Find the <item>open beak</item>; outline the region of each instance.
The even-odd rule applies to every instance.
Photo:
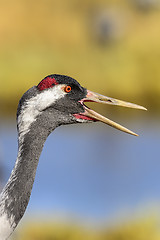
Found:
[[[85,110],[85,112],[81,114],[87,117],[95,120],[100,121],[109,125],[117,129],[132,135],[138,136],[139,135],[135,133],[128,129],[113,121],[103,116],[89,108],[82,103],[87,102],[94,102],[107,104],[114,105],[116,105],[131,108],[139,109],[143,110],[147,110],[147,109],[139,105],[123,101],[109,97],[101,95],[97,93],[92,92],[88,90],[87,89],[87,93],[86,98],[81,101]]]

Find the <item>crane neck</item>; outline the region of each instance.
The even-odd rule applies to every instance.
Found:
[[[22,217],[27,207],[30,197],[35,177],[37,167],[39,159],[41,153],[45,142],[49,134],[53,131],[54,127],[52,125],[52,129],[46,128],[42,126],[41,122],[35,121],[30,127],[27,131],[19,131],[22,130],[18,128],[19,132],[18,139],[19,145],[18,150],[18,154],[14,169],[13,169],[10,177],[0,196],[0,240],[7,239],[14,230]]]

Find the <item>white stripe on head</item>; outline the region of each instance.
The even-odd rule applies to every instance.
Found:
[[[18,117],[18,123],[19,131],[20,143],[22,143],[24,141],[22,140],[24,136],[29,130],[30,125],[35,121],[38,115],[40,115],[42,111],[48,107],[50,107],[53,103],[59,99],[63,98],[66,94],[66,93],[67,92],[63,91],[64,85],[60,84],[58,85],[56,85],[52,88],[50,88],[41,92],[39,94],[25,102],[25,105],[23,106],[22,107],[20,115]]]

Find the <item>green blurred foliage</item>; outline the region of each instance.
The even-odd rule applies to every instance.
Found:
[[[13,240],[52,240],[83,240],[81,239],[90,240],[160,240],[160,232],[158,228],[158,220],[154,217],[148,217],[150,218],[136,220],[132,221],[129,221],[125,224],[123,223],[116,226],[105,229],[97,230],[99,229],[87,229],[81,226],[81,227],[77,225],[73,224],[72,225],[59,223],[45,223],[31,222],[27,225],[19,232],[18,232],[16,237],[13,238]]]
[[[90,89],[101,93],[107,95],[138,103],[156,111],[160,110],[160,101],[158,101],[160,94],[160,69],[159,65],[160,55],[160,7],[156,6],[147,11],[142,11],[136,7],[131,0],[116,1],[106,0],[58,0],[60,1],[52,0],[22,0],[8,1],[0,0],[1,7],[0,12],[0,80],[1,84],[0,93],[0,104],[1,114],[10,113],[15,113],[19,98],[27,89],[36,84],[44,77],[49,74],[54,73],[67,74],[77,79],[81,84]],[[113,31],[105,40],[103,45],[99,40],[100,37],[106,37],[96,35],[97,27],[97,18],[102,15],[108,15],[113,23]]]

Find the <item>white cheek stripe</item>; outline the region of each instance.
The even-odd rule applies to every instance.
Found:
[[[45,90],[36,96],[30,99],[26,102],[25,106],[22,107],[21,113],[18,118],[18,122],[20,138],[20,142],[21,144],[23,140],[22,140],[24,136],[29,130],[30,125],[36,120],[37,116],[41,114],[42,111],[46,108],[50,106],[56,101],[59,99],[63,98],[66,94],[63,89],[64,89],[64,85],[60,84],[61,85],[55,85],[54,87],[47,90]]]

